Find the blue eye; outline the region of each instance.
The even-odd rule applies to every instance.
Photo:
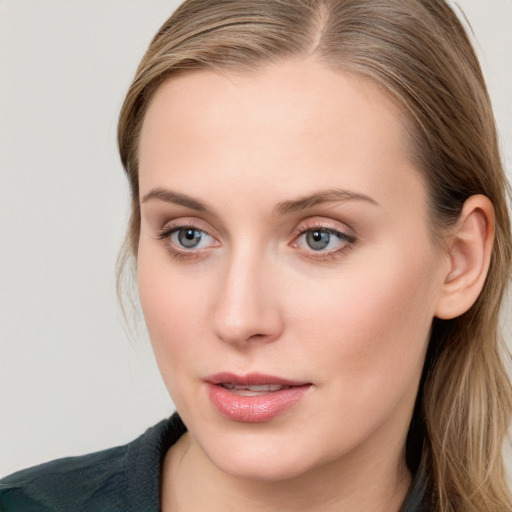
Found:
[[[219,241],[214,237],[197,225],[185,221],[182,223],[178,221],[172,221],[162,228],[157,235],[157,240],[162,241],[166,251],[176,258],[197,258],[206,256],[209,250],[220,246]]]
[[[173,233],[173,237],[177,238],[178,243],[183,247],[189,249],[197,248],[200,244],[204,234],[203,232],[192,228],[183,228],[178,230]]]
[[[169,235],[170,242],[179,249],[193,250],[200,249],[212,244],[213,238],[205,232],[192,227],[181,227],[183,228],[174,229]]]
[[[331,234],[327,232],[319,230],[311,231],[306,233],[306,242],[308,246],[312,249],[316,251],[322,250],[328,247],[331,241]]]
[[[338,252],[343,251],[351,246],[356,241],[353,236],[335,229],[326,227],[313,227],[302,231],[297,238],[294,246],[304,250],[311,251],[321,254],[334,254]]]

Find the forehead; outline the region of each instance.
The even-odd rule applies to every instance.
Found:
[[[154,118],[155,110],[161,112],[163,106],[166,110],[167,121],[172,122],[171,115],[190,124],[209,121],[225,127],[236,118],[232,114],[243,114],[245,118],[239,120],[242,126],[273,124],[274,119],[287,120],[295,128],[300,128],[302,123],[313,123],[318,116],[326,119],[340,113],[340,121],[351,119],[352,129],[365,128],[364,121],[374,122],[378,116],[392,118],[399,130],[407,122],[398,105],[382,87],[366,78],[350,72],[333,69],[312,58],[291,60],[265,66],[255,71],[231,70],[227,71],[204,69],[180,72],[167,79],[154,93],[143,123],[143,132],[148,129],[148,118]],[[374,113],[374,119],[365,116],[369,109]],[[359,118],[356,124],[353,113]]]
[[[140,140],[139,155],[141,193],[153,186],[195,184],[201,189],[206,182],[231,186],[245,180],[248,190],[274,182],[286,184],[290,193],[298,195],[309,192],[300,188],[338,186],[358,189],[367,193],[376,188],[399,191],[404,182],[404,172],[410,173],[413,166],[409,157],[406,122],[393,100],[376,85],[355,75],[331,69],[313,59],[274,64],[250,73],[220,73],[208,70],[200,70],[170,78],[157,90],[144,119]]]

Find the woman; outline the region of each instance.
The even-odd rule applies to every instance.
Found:
[[[497,326],[500,306],[510,274],[511,246],[506,182],[500,161],[492,112],[478,62],[457,18],[443,0],[321,1],[192,1],[185,2],[157,33],[141,63],[121,111],[118,148],[132,189],[132,212],[124,261],[135,257],[140,300],[160,370],[180,415],[160,424],[129,445],[78,458],[58,461],[7,477],[0,499],[2,510],[383,510],[486,511],[511,510],[500,448],[510,420],[511,390],[501,357]]]

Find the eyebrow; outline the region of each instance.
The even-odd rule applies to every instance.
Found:
[[[275,209],[275,212],[280,215],[306,210],[318,205],[331,202],[342,202],[355,200],[367,202],[378,207],[379,205],[375,200],[368,196],[358,192],[341,189],[328,189],[300,198],[297,200],[286,201],[279,203]]]
[[[155,188],[143,197],[141,203],[147,202],[151,200],[158,200],[183,206],[202,212],[213,214],[212,210],[207,205],[196,199],[184,194],[175,192],[161,188]]]
[[[341,189],[329,189],[316,192],[310,195],[302,197],[296,200],[290,200],[279,203],[274,209],[274,214],[281,215],[302,211],[324,203],[335,202],[342,202],[356,200],[363,201],[378,206],[377,202],[369,196],[358,192]],[[188,195],[157,187],[153,189],[143,197],[141,203],[147,202],[151,200],[158,200],[183,206],[205,213],[213,214],[213,210],[204,203]]]

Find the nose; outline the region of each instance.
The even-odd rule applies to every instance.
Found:
[[[276,340],[281,335],[283,328],[283,322],[276,291],[275,286],[271,279],[270,265],[260,256],[262,255],[246,254],[233,255],[225,271],[219,280],[220,284],[220,291],[215,302],[213,324],[214,334],[225,343],[244,345],[248,342],[268,343]]]

